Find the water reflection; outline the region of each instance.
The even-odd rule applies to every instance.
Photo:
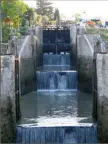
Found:
[[[38,92],[33,92],[29,94],[22,97],[22,116],[21,123],[37,123],[37,125],[77,125],[81,123],[92,123],[91,110],[92,112],[92,98],[91,94],[85,94],[80,92],[64,91],[44,91],[40,91]]]

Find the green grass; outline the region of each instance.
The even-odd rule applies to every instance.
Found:
[[[100,34],[103,40],[107,43],[108,43],[108,29],[104,29],[92,28],[86,28],[87,30],[87,34],[99,34],[99,30],[100,32]]]

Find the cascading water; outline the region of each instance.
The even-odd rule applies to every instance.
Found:
[[[56,71],[54,72],[37,72],[37,90],[73,90],[73,91],[77,90],[77,72],[75,71],[66,71],[58,72],[60,71]]]
[[[43,70],[36,72],[37,79],[36,84],[37,82],[37,92],[32,93],[26,96],[22,103],[22,107],[24,107],[24,110],[22,112],[23,117],[20,125],[17,126],[16,133],[16,143],[20,143],[25,144],[29,143],[46,144],[61,144],[84,143],[97,143],[97,126],[93,123],[90,111],[93,109],[90,103],[92,100],[90,99],[91,95],[81,93],[77,91],[77,71],[71,69],[70,54],[64,54],[43,54]],[[46,31],[45,29],[44,34],[43,41],[46,42],[54,42],[57,37],[57,33],[59,38],[61,37],[65,42],[69,42],[69,31],[67,30],[61,31],[57,30],[52,30]],[[50,51],[50,47],[49,49],[48,51]],[[53,37],[52,35],[53,32]],[[86,107],[86,112],[85,110]]]
[[[63,65],[61,66],[69,65],[70,67],[70,54],[44,54],[43,57],[43,66],[46,65]]]
[[[95,125],[93,130],[92,126],[76,126],[78,127],[73,126],[63,127],[40,127],[30,126],[20,127],[20,125],[17,129],[18,133],[17,134],[17,143],[20,143],[22,141],[23,144],[28,143],[45,144],[54,144],[52,143],[61,144],[61,143],[64,144],[81,143],[92,143],[96,142],[96,129]],[[21,133],[25,134],[21,136],[20,133]]]
[[[71,69],[70,62],[70,54],[44,54],[43,57],[43,70],[70,70]]]

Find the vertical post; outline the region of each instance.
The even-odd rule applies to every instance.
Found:
[[[2,37],[2,15],[1,4],[1,0],[0,2],[0,55],[1,53],[1,49]]]
[[[21,96],[20,88],[19,75],[19,59],[16,55],[15,60],[15,104],[16,108],[15,106],[16,110],[16,122],[18,122],[20,120],[21,116],[20,102],[20,94]]]

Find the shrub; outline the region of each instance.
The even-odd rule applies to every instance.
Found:
[[[18,39],[21,35],[21,34],[17,32],[16,35]]]
[[[2,28],[2,41],[4,42],[8,42],[9,38],[11,34],[11,28],[9,26],[5,25],[3,25]]]
[[[25,35],[27,31],[27,27],[20,27],[19,32],[21,35]]]

